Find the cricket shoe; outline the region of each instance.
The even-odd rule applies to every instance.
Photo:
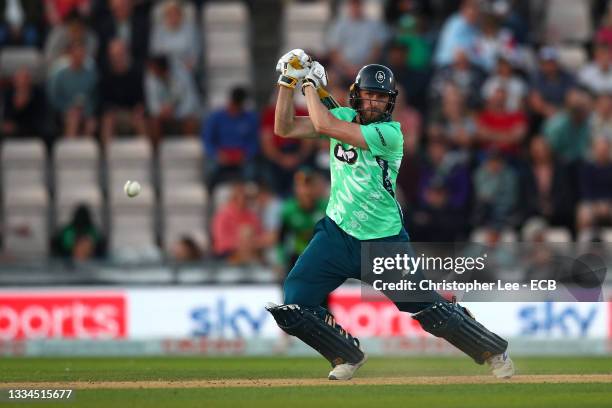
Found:
[[[348,380],[352,379],[355,373],[367,360],[367,355],[364,353],[362,360],[355,364],[346,363],[337,365],[331,370],[328,376],[328,380]]]
[[[514,375],[515,371],[513,362],[509,356],[507,351],[501,354],[495,355],[486,360],[490,367],[492,374],[497,378],[509,379]]]

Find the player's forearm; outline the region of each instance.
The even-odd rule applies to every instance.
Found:
[[[295,120],[294,121],[295,113],[293,98],[293,90],[283,86],[280,86],[276,105],[275,114],[274,132],[278,135],[285,136],[289,134],[293,128]]]
[[[316,90],[313,86],[306,86],[304,92],[305,92],[306,102],[310,118],[313,124],[315,131],[320,134],[326,134],[332,129],[333,117],[326,108],[320,101],[319,97]]]

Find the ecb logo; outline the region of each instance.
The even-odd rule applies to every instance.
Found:
[[[379,83],[383,83],[385,79],[385,75],[383,71],[377,71],[375,77],[375,78]]]

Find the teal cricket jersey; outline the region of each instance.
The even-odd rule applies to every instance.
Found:
[[[401,209],[395,197],[396,180],[403,155],[403,137],[399,122],[392,121],[388,122],[379,122],[359,126],[370,150],[358,148],[330,138],[330,162],[331,184],[330,198],[325,212],[343,231],[360,240],[374,239],[397,235],[402,227]],[[339,107],[330,111],[337,119],[352,122],[358,113],[349,107]]]

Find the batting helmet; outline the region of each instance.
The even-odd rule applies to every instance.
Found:
[[[394,74],[388,67],[378,64],[369,64],[360,69],[357,75],[354,83],[350,86],[349,100],[350,106],[357,111],[360,116],[361,123],[365,124],[361,113],[365,111],[370,111],[379,113],[382,115],[374,121],[390,121],[395,104],[396,97],[398,94],[396,87]],[[369,100],[371,99],[361,98],[359,94],[360,90],[383,93],[389,95],[389,100],[384,110],[382,111],[376,109],[364,108],[363,103],[364,100]]]

